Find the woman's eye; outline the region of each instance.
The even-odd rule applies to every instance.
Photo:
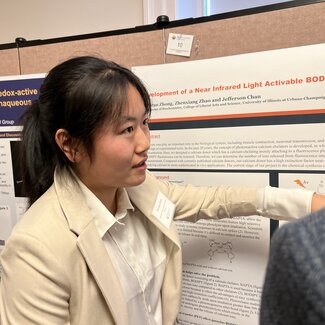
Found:
[[[144,125],[148,126],[149,124],[149,119],[148,118],[144,120],[143,123]]]
[[[131,126],[127,128],[122,132],[127,133],[132,133],[133,131],[134,130],[132,126]]]

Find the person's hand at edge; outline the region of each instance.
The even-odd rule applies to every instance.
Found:
[[[320,210],[320,209],[325,207],[325,195],[323,195],[318,193],[314,193],[312,198],[311,207],[311,212],[316,212],[314,211]]]

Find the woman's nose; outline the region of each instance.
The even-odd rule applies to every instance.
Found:
[[[138,152],[142,152],[147,151],[150,147],[150,131],[147,129],[140,129],[138,133],[137,140],[137,150]]]

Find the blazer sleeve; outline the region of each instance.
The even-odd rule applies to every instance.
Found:
[[[69,283],[68,278],[58,261],[51,251],[38,240],[26,234],[16,233],[12,237],[8,242],[1,256],[2,272],[0,284],[0,322],[3,325],[16,324],[69,324]]]
[[[218,219],[238,216],[253,215],[259,214],[256,207],[256,197],[258,189],[254,188],[248,188],[221,186],[213,187],[188,185],[182,186],[166,181],[158,180],[152,173],[148,172],[145,182],[138,186],[127,189],[131,199],[142,212],[147,215],[152,213],[159,192],[165,196],[175,204],[175,209],[174,220],[185,220],[193,222],[203,218],[207,219],[210,218]]]
[[[158,180],[152,173],[148,172],[145,182],[138,186],[132,189],[128,189],[131,198],[142,211],[149,213],[152,211],[158,192],[163,193],[168,199],[174,203],[176,208],[174,218],[174,220],[184,220],[195,222],[200,219],[207,219],[212,218],[216,219],[229,218],[239,216],[260,215],[270,218],[287,220],[299,218],[310,212],[312,192],[300,190],[292,190],[266,187],[266,188],[243,187],[227,186],[198,186],[188,185],[182,186],[166,181]]]

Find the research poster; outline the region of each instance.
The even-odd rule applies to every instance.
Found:
[[[314,190],[324,193],[325,141],[325,44],[238,55],[205,60],[150,66],[135,67],[134,71],[145,83],[152,99],[151,134],[151,147],[148,166],[159,178],[182,184],[190,183],[198,185],[236,185],[263,186],[267,185]],[[212,324],[253,325],[259,323],[259,306],[271,235],[274,222],[255,216],[246,218],[241,217],[230,220],[202,221],[195,224],[183,222],[177,224],[183,249],[183,286],[181,308],[179,318],[181,325],[208,325]]]
[[[21,136],[22,126],[21,116],[27,107],[31,105],[32,101],[38,98],[40,85],[43,79],[44,75],[27,75],[23,76],[18,76],[0,77],[0,252],[11,232],[12,228],[22,215],[26,209],[27,203],[26,196],[23,190],[20,165],[19,152],[19,145]]]

